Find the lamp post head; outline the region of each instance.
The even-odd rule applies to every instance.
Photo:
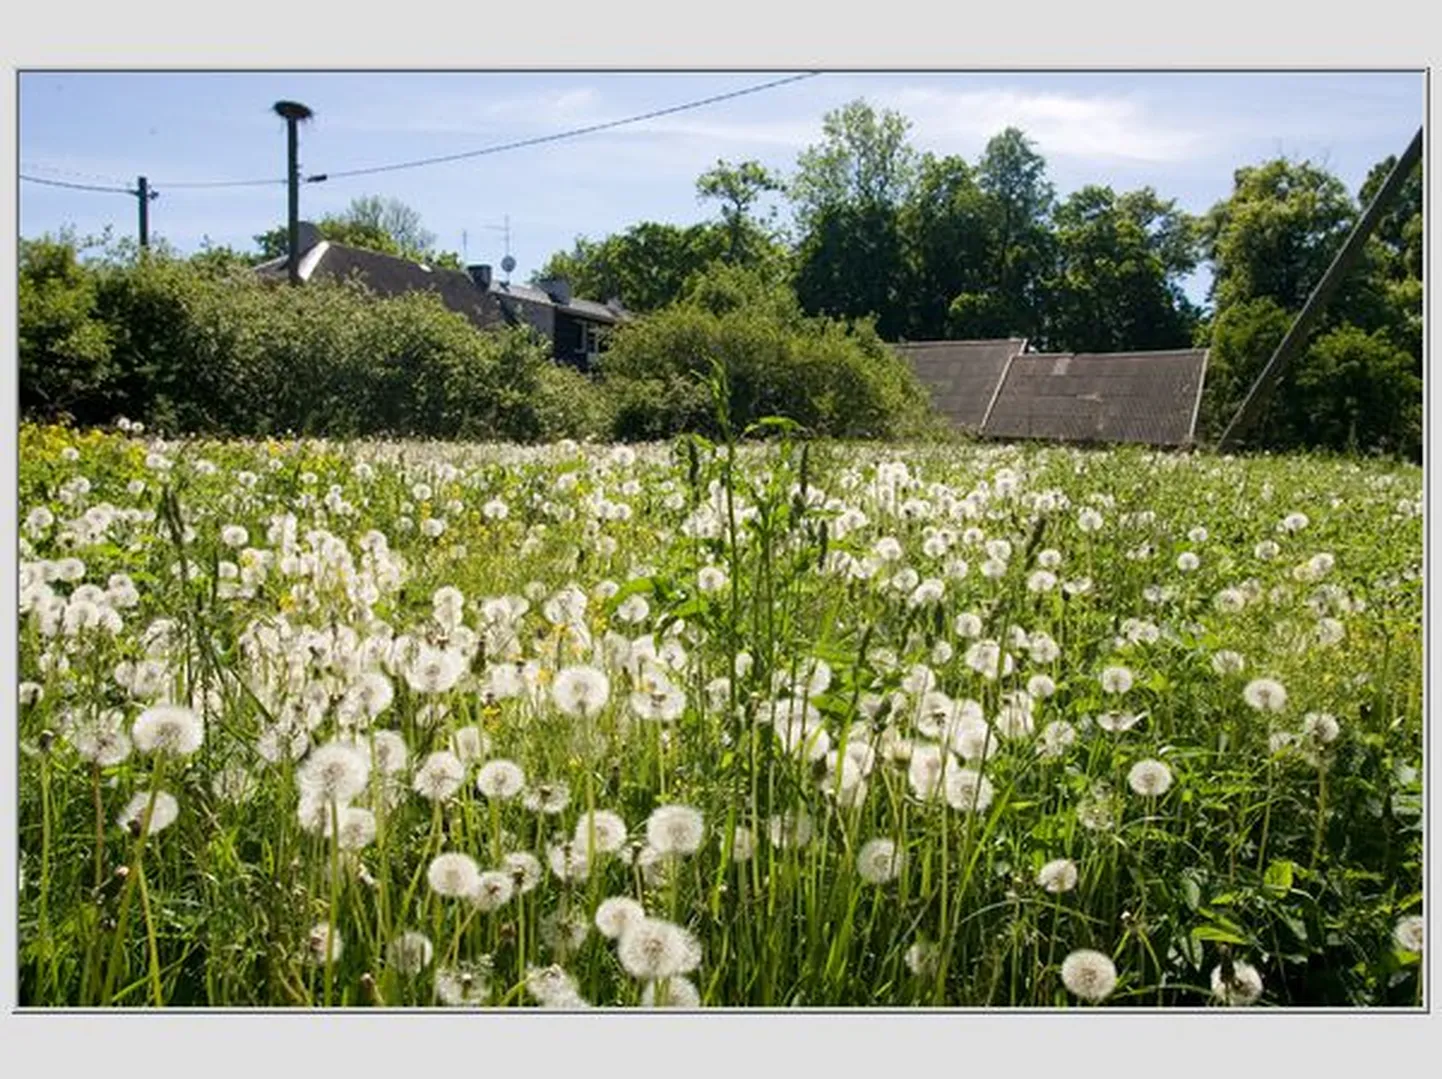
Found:
[[[311,110],[303,104],[293,101],[284,100],[274,103],[273,110],[288,121],[302,121],[310,119],[313,114]]]

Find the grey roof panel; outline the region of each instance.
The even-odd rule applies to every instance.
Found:
[[[985,436],[997,438],[1030,438],[1082,442],[1141,443],[1160,446],[1188,445],[1193,439],[1197,404],[1205,371],[1206,349],[1105,354],[1024,354],[1014,357],[984,428]]]
[[[1022,339],[988,340],[911,342],[892,346],[906,359],[921,382],[930,392],[934,404],[950,421],[954,427],[979,432],[1010,360],[1020,352],[1025,343]]]
[[[440,268],[428,268],[408,260],[332,242],[323,253],[311,276],[326,276],[341,280],[357,274],[372,291],[384,296],[397,296],[413,291],[431,291],[436,293],[446,307],[465,316],[476,326],[483,328],[499,323],[502,317],[495,302],[476,288],[466,272]]]

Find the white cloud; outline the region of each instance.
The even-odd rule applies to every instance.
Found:
[[[1133,97],[997,89],[957,91],[914,87],[875,96],[876,104],[899,111],[913,121],[911,140],[919,148],[975,155],[990,137],[1009,125],[1023,130],[1044,156],[1150,163],[1177,162],[1200,154],[1208,140],[1206,134],[1184,123],[1153,116]]]

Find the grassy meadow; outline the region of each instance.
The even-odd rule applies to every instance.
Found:
[[[405,442],[162,441],[134,428],[85,432],[24,424],[19,433],[19,1001],[26,1006],[1072,1007],[1413,1006],[1422,1002],[1422,472],[1393,462],[1307,457],[1230,457],[979,444],[914,447],[800,441],[779,424],[767,443],[519,446]]]

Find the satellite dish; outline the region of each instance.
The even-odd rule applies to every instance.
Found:
[[[506,255],[501,261],[500,265],[503,271],[508,274],[513,271],[516,265],[516,261],[511,255]]]

